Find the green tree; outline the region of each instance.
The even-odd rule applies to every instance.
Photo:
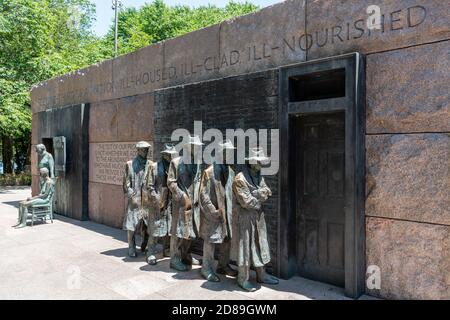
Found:
[[[119,53],[124,54],[154,43],[182,35],[186,33],[218,23],[231,18],[253,12],[259,8],[249,2],[239,3],[231,1],[223,8],[213,5],[201,6],[193,8],[188,6],[167,6],[163,0],[154,0],[153,2],[144,4],[140,9],[128,8],[120,11],[119,16],[119,26],[118,35]],[[111,27],[104,40],[112,44],[114,37],[114,28],[112,24]]]
[[[0,136],[2,144],[2,157],[5,167],[5,172],[12,173],[12,167],[11,162],[15,148],[19,152],[30,148],[23,147],[24,138],[29,139],[31,132],[31,116],[29,92],[33,84],[83,67],[109,57],[108,51],[104,46],[104,42],[93,35],[90,30],[91,25],[94,18],[95,8],[89,0],[0,0]]]

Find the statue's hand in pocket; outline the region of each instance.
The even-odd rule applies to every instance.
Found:
[[[184,195],[184,200],[185,210],[188,211],[186,210],[191,210],[192,208],[192,203],[190,199],[187,195]]]
[[[132,196],[130,200],[130,203],[131,209],[137,209],[139,206],[139,198],[134,196]]]

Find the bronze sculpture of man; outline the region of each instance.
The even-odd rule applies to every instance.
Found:
[[[34,205],[48,205],[52,201],[52,197],[54,192],[54,181],[50,178],[49,174],[49,170],[45,167],[40,169],[40,181],[41,187],[40,194],[34,197],[28,199],[20,203],[19,208],[18,223],[13,227],[18,228],[22,228],[26,226],[28,212],[28,208]]]
[[[46,148],[44,144],[39,144],[37,145],[36,145],[35,149],[38,155],[38,167],[39,171],[42,168],[47,168],[49,172],[49,177],[53,179],[55,177],[54,170],[54,161],[53,157],[50,153],[46,151]]]
[[[148,249],[146,257],[147,263],[154,266],[157,262],[156,255],[156,247],[158,239],[162,239],[163,245],[163,255],[167,256],[167,253],[170,241],[170,231],[172,215],[172,198],[171,193],[167,186],[167,180],[170,163],[173,157],[178,153],[173,145],[166,145],[164,150],[161,153],[161,157],[160,161],[154,162],[148,171],[146,182],[146,186],[148,190],[149,198],[148,217],[147,222],[148,240]]]
[[[235,172],[232,166],[224,161],[219,164],[217,161],[206,169],[202,176],[200,194],[201,218],[200,227],[200,234],[204,241],[203,250],[203,261],[201,273],[206,280],[219,283],[220,279],[213,270],[214,258],[214,251],[217,245],[220,251],[218,265],[216,272],[220,274],[225,274],[231,276],[237,276],[237,271],[233,269],[229,266],[230,254],[230,241],[233,232],[232,221],[232,216],[233,194],[232,186],[235,176]],[[227,150],[233,150],[233,154],[235,149],[230,139],[224,143],[219,144],[220,148],[224,154],[222,159],[226,159]]]
[[[189,154],[184,154],[183,157],[178,157],[172,160],[169,168],[167,184],[172,194],[173,212],[172,218],[170,248],[171,254],[170,264],[171,268],[181,271],[188,271],[190,266],[200,264],[200,261],[191,256],[191,250],[192,240],[197,238],[200,225],[200,215],[199,198],[200,182],[203,169],[202,163],[195,163],[197,156],[201,150],[202,143],[198,136],[189,137],[187,144],[183,150]]]
[[[145,178],[152,163],[151,161],[147,159],[151,145],[145,141],[137,142],[136,148],[137,150],[137,155],[134,159],[127,162],[125,168],[123,183],[123,188],[128,200],[127,209],[122,229],[127,230],[128,242],[128,255],[131,257],[137,257],[135,237],[136,231],[140,231],[141,227],[145,229],[145,221],[148,214],[147,210],[148,206],[148,195],[145,186]],[[144,238],[140,249],[144,252],[146,244],[146,232],[143,232]]]
[[[270,262],[270,253],[267,236],[267,231],[263,208],[263,204],[271,195],[271,191],[261,175],[261,166],[269,162],[269,158],[265,156],[263,148],[254,148],[250,157],[245,159],[246,161],[243,171],[236,175],[233,185],[233,189],[236,201],[236,205],[235,218],[236,218],[238,234],[233,241],[233,250],[235,250],[238,267],[238,283],[244,290],[251,291],[255,291],[256,287],[249,282],[249,272],[251,266],[255,267],[257,275],[257,280],[259,283],[274,284],[278,284],[278,279],[265,273],[263,266]]]

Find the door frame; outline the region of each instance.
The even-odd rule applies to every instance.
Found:
[[[352,53],[343,55],[305,62],[280,68],[279,77],[280,103],[279,110],[280,150],[288,150],[288,152],[280,152],[279,188],[278,254],[276,274],[285,279],[297,274],[296,239],[295,182],[291,177],[293,161],[292,142],[289,125],[290,117],[302,114],[313,114],[345,111],[345,241],[345,295],[357,299],[365,290],[365,212],[364,208],[365,198],[365,98],[364,57],[360,53]],[[290,102],[289,91],[289,78],[295,76],[330,70],[345,69],[345,97],[297,102]]]

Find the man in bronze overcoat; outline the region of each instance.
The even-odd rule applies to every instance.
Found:
[[[170,239],[170,232],[172,216],[172,198],[171,193],[167,185],[168,170],[173,156],[179,154],[173,145],[166,145],[164,150],[161,153],[161,157],[160,161],[154,162],[151,166],[146,179],[146,185],[149,196],[149,201],[147,225],[148,237],[148,249],[146,259],[151,266],[157,263],[156,253],[157,255],[156,247],[158,239],[162,240],[163,246],[163,255],[167,255]]]
[[[137,257],[135,236],[136,232],[140,232],[144,237],[143,241],[141,245],[141,250],[144,251],[147,241],[146,236],[147,232],[141,230],[145,228],[145,221],[148,214],[148,194],[145,185],[145,178],[153,162],[147,159],[151,145],[145,141],[137,142],[136,148],[137,150],[137,155],[134,159],[127,162],[124,171],[123,186],[124,192],[128,200],[125,218],[123,224],[123,229],[127,230],[128,244],[128,255],[131,257]]]
[[[188,271],[191,265],[199,265],[200,261],[191,256],[191,250],[192,240],[197,239],[200,225],[200,214],[199,197],[200,183],[203,167],[200,161],[195,161],[203,145],[198,136],[189,137],[183,152],[187,152],[182,157],[178,157],[172,160],[169,168],[167,185],[172,195],[172,202],[173,206],[172,215],[171,238],[170,246],[171,256],[170,267],[179,271]]]
[[[243,171],[236,175],[233,184],[233,189],[236,201],[235,210],[235,216],[238,234],[234,236],[232,249],[238,265],[238,283],[244,290],[251,291],[255,291],[256,287],[249,282],[249,273],[251,265],[255,268],[257,275],[257,280],[259,283],[274,284],[278,284],[278,279],[265,273],[264,266],[271,260],[263,205],[271,195],[271,191],[265,182],[261,174],[261,166],[269,162],[269,158],[265,156],[263,148],[255,148],[251,150],[251,156],[245,159],[247,164],[243,167]]]
[[[201,274],[206,280],[219,283],[220,279],[214,271],[214,253],[216,245],[220,251],[218,265],[216,272],[220,274],[225,274],[231,276],[237,276],[237,271],[233,269],[229,266],[230,254],[230,240],[233,232],[232,219],[233,192],[232,185],[235,176],[235,172],[231,164],[225,164],[227,150],[234,152],[235,148],[230,140],[223,143],[219,144],[223,157],[219,164],[217,160],[204,171],[202,178],[200,193],[201,216],[200,231],[201,236],[204,242],[203,251],[203,260]]]

